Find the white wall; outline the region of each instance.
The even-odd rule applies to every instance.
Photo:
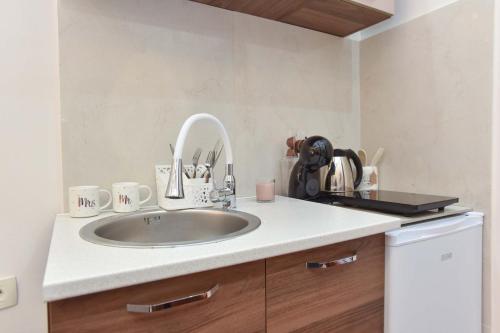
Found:
[[[0,224],[0,276],[17,275],[19,302],[17,306],[0,311],[0,332],[11,333],[27,333],[44,332],[46,328],[46,308],[42,301],[41,285],[54,215],[59,210],[61,202],[60,134],[57,20],[57,0],[18,0],[14,1],[3,1],[0,17],[0,153],[2,157],[0,164],[0,198],[2,213]]]
[[[495,282],[491,274],[491,244],[492,228],[497,222],[491,219],[491,133],[492,110],[493,4],[492,0],[462,0],[367,39],[361,42],[361,103],[362,145],[371,153],[379,146],[385,147],[385,155],[379,170],[381,186],[385,189],[459,196],[461,204],[485,213],[483,269],[483,320],[485,332],[499,332],[489,329],[494,313],[491,308],[492,286]],[[470,165],[478,166],[478,172],[470,172]]]
[[[492,172],[491,229],[491,279],[493,282],[491,288],[491,302],[490,306],[492,315],[491,318],[491,332],[500,332],[500,236],[500,226],[497,221],[500,221],[500,125],[500,0],[495,0],[495,12],[494,55],[493,59],[494,63],[493,101],[492,134]]]
[[[353,35],[352,38],[356,40],[363,40],[370,37],[390,29],[424,15],[455,2],[459,0],[395,0],[394,11],[395,13],[393,17]]]

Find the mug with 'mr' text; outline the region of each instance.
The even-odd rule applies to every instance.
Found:
[[[113,210],[116,212],[133,212],[139,210],[140,206],[142,205],[151,199],[152,194],[151,187],[144,185],[139,185],[139,183],[133,182],[121,182],[119,183],[115,183],[112,185],[113,199]],[[145,200],[140,200],[140,191],[141,189],[145,190],[147,193]]]

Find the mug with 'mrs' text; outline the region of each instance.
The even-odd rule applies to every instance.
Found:
[[[140,206],[142,205],[151,199],[152,193],[151,188],[145,185],[140,185],[135,182],[122,182],[118,183],[114,183],[112,186],[113,198],[113,210],[116,212],[133,212],[139,210]],[[141,189],[145,190],[147,193],[145,200],[140,200],[140,191]]]
[[[111,204],[112,198],[111,193],[107,190],[98,188],[100,186],[76,186],[68,188],[69,200],[69,204],[70,216],[75,217],[88,217],[95,216],[99,215],[101,209],[105,209]],[[108,198],[107,202],[103,205],[100,204],[100,193],[105,193]]]

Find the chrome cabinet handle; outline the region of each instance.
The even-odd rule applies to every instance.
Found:
[[[326,262],[307,262],[306,264],[306,268],[309,269],[326,269],[335,266],[348,264],[353,263],[357,261],[357,254],[355,253],[351,256]]]
[[[217,284],[207,291],[201,293],[163,302],[158,304],[141,305],[131,304],[127,304],[127,311],[135,313],[150,313],[167,310],[167,309],[178,306],[203,300],[211,298],[219,288],[219,284]]]

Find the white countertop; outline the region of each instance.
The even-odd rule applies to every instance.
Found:
[[[399,217],[304,201],[283,197],[277,197],[274,203],[257,203],[254,198],[238,198],[238,210],[250,213],[259,217],[262,223],[260,227],[250,233],[231,239],[216,243],[168,248],[145,249],[112,247],[94,244],[80,238],[79,231],[82,226],[92,221],[115,214],[110,212],[91,218],[72,218],[65,214],[58,215],[55,222],[43,285],[44,301],[51,301],[142,283],[223,267],[322,246],[384,232],[398,228],[409,219]]]

